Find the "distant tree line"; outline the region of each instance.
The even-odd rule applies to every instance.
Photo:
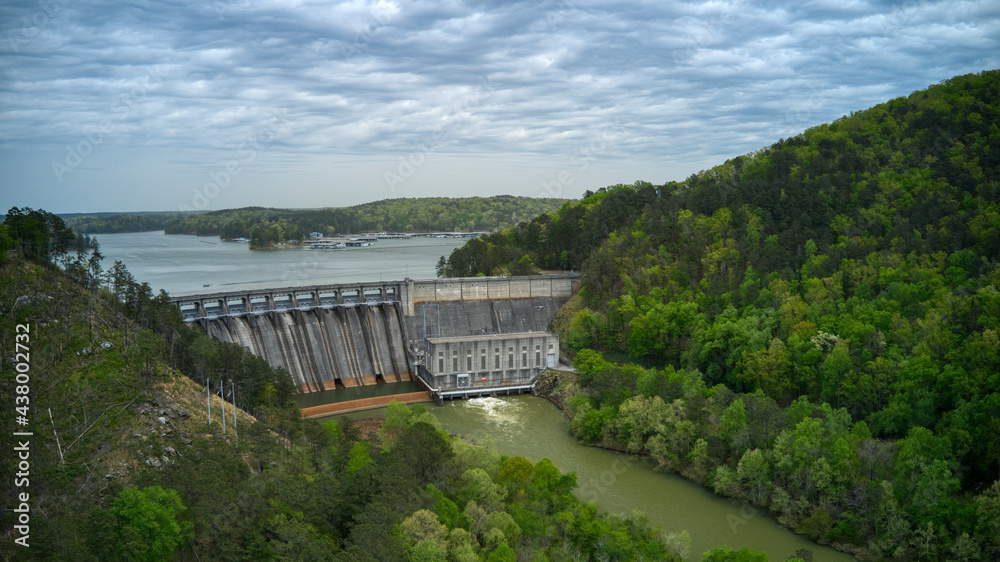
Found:
[[[492,231],[505,228],[530,219],[542,213],[554,211],[564,204],[566,200],[505,196],[460,198],[415,198],[385,200],[344,208],[297,210],[252,207],[211,212],[173,219],[164,226],[165,232],[171,234],[217,235],[224,239],[244,238],[264,244],[273,242],[303,239],[313,232],[319,232],[325,235],[371,232]]]
[[[90,234],[103,233],[142,232],[163,230],[169,222],[185,215],[177,213],[153,213],[143,214],[121,213],[103,213],[96,215],[74,215],[65,219],[68,226],[78,233]]]

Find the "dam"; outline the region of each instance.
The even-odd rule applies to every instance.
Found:
[[[425,366],[428,341],[435,342],[445,338],[480,338],[545,333],[556,311],[572,294],[579,282],[576,273],[550,275],[481,277],[315,285],[172,295],[184,318],[218,340],[234,343],[267,360],[272,366],[287,369],[300,393],[305,393],[416,380],[440,397],[435,380],[491,381],[491,388],[504,385],[508,369],[516,373],[522,388],[529,367],[512,359],[509,364],[497,360],[495,372],[485,368],[482,373],[463,372],[467,377],[435,377],[439,370]],[[471,381],[465,392],[476,390]]]

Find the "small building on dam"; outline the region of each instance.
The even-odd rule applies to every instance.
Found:
[[[420,378],[434,391],[435,395],[445,398],[481,393],[508,392],[522,392],[530,389],[538,375],[546,368],[556,366],[558,359],[559,341],[558,336],[549,332],[520,332],[516,333],[497,333],[466,336],[425,337],[421,360],[417,364]]]

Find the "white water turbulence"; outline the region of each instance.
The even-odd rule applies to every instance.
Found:
[[[501,431],[508,432],[520,432],[525,430],[526,420],[524,415],[525,406],[523,402],[510,400],[494,397],[467,399],[467,408],[480,412],[484,419]]]

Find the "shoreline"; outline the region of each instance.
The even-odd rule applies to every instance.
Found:
[[[547,400],[556,406],[568,420],[573,420],[574,416],[563,404],[576,395],[564,396],[554,392],[564,386],[564,381],[568,380],[569,384],[576,385],[576,374],[545,370],[539,377],[535,395]],[[645,449],[634,453],[607,443],[596,443],[589,446],[567,430],[568,433],[582,445],[620,453],[633,454],[651,462],[657,471],[662,471],[661,466],[650,455]],[[860,552],[844,549],[840,543],[821,542],[809,539],[814,544],[832,549],[851,556],[860,561],[873,560]],[[800,533],[775,516],[767,507],[748,502],[782,527],[796,535],[805,537],[805,533]],[[682,470],[673,470],[672,472],[688,481],[701,487],[715,496],[724,499],[737,499],[716,493],[711,487],[691,477]],[[579,392],[584,392],[580,387],[575,386]]]

